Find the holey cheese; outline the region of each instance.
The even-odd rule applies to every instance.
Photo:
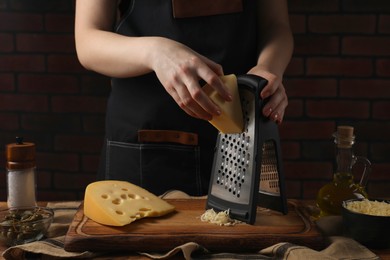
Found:
[[[138,186],[125,181],[106,180],[94,182],[88,185],[85,192],[84,205],[84,214],[89,218],[98,223],[113,226],[123,226],[141,218],[150,217],[156,217],[164,215],[173,211],[175,207],[144,189]]]
[[[216,105],[218,105],[221,110],[221,114],[218,116],[214,116],[209,122],[216,128],[221,132],[227,134],[232,134],[239,133],[243,132],[244,125],[243,116],[237,82],[237,77],[233,74],[222,76],[221,75],[221,79],[230,92],[232,96],[232,101],[225,101],[210,85],[206,84],[203,88],[205,92]]]

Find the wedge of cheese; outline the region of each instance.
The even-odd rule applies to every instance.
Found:
[[[138,186],[128,182],[111,180],[104,180],[91,183],[86,187],[84,202],[84,214],[89,218],[98,223],[113,226],[123,226],[141,218],[150,217],[158,217],[174,211],[174,206],[146,190]]]
[[[219,106],[221,110],[221,114],[218,116],[214,116],[209,122],[216,128],[221,132],[227,134],[232,134],[239,133],[243,132],[244,125],[243,116],[237,82],[237,77],[233,74],[221,76],[221,79],[230,92],[232,96],[232,101],[226,101],[219,95],[217,91],[207,84],[202,88],[205,92],[215,104]]]

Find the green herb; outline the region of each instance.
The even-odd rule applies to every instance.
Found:
[[[43,234],[42,233],[47,227],[45,221],[38,221],[50,217],[50,214],[46,212],[40,208],[36,208],[32,210],[15,209],[11,210],[4,218],[2,222],[0,223],[2,228],[0,235],[5,239],[8,244],[19,244],[24,243],[27,241],[33,241],[40,238]]]

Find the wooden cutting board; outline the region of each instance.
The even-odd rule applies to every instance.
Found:
[[[254,225],[244,223],[233,226],[221,226],[201,221],[200,217],[205,211],[206,199],[166,199],[176,207],[176,211],[163,217],[141,219],[122,227],[112,227],[99,224],[84,216],[82,204],[75,215],[74,219],[70,226],[65,239],[65,251],[120,251],[124,250],[131,251],[168,251],[187,242],[195,242],[210,250],[220,252],[235,252],[242,251],[249,252],[256,251],[280,242],[288,242],[310,247],[314,249],[322,249],[325,245],[323,237],[309,217],[307,212],[299,201],[288,200],[289,213],[285,215],[268,209],[258,208],[256,221]]]

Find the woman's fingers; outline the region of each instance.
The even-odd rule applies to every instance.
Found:
[[[279,84],[279,86],[269,99],[265,105],[262,111],[264,115],[268,117],[272,120],[279,124],[283,121],[285,110],[288,104],[288,99],[283,84]]]

